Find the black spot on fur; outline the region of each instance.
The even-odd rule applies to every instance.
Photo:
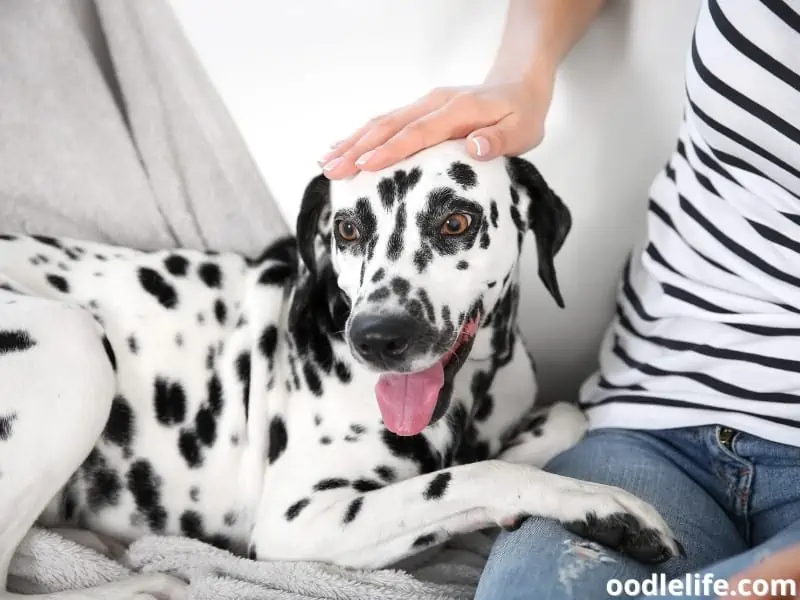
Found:
[[[96,512],[106,507],[116,505],[122,488],[122,484],[116,471],[109,467],[105,458],[98,449],[94,448],[84,462],[81,469],[86,488],[86,497],[88,506],[92,512]]]
[[[225,325],[227,317],[227,308],[225,304],[221,299],[217,299],[214,304],[214,311],[215,317],[217,321],[220,325]]]
[[[309,389],[315,396],[321,397],[323,393],[322,382],[318,372],[310,362],[306,361],[303,365],[303,373]]]
[[[228,511],[224,516],[223,521],[226,526],[231,527],[237,523],[238,517],[236,513],[232,511]]]
[[[491,240],[488,230],[488,222],[485,218],[481,223],[480,242],[480,246],[482,249],[486,249],[490,246]]]
[[[49,236],[36,235],[31,236],[31,237],[41,243],[52,247],[61,250],[64,248],[59,241]]]
[[[331,478],[319,481],[314,487],[314,491],[323,491],[343,488],[347,487],[351,484],[347,479],[339,478]]]
[[[151,531],[155,533],[162,533],[165,528],[167,517],[166,509],[161,505],[161,481],[156,475],[150,462],[144,459],[139,459],[132,464],[127,474],[127,485],[134,498],[138,512],[146,518]]]
[[[392,261],[398,260],[402,254],[404,243],[403,243],[407,217],[406,208],[406,204],[401,204],[398,208],[395,217],[395,227],[389,239],[387,246],[387,258]]]
[[[389,483],[394,482],[397,478],[397,473],[392,467],[384,465],[380,465],[374,469],[376,474],[385,482]]]
[[[414,263],[419,273],[423,273],[433,259],[433,253],[429,245],[423,243],[423,244],[414,254]]]
[[[13,424],[17,417],[17,413],[11,413],[4,415],[0,416],[0,441],[7,441],[12,436],[13,432]]]
[[[303,498],[290,506],[285,513],[285,517],[287,521],[293,521],[310,503],[310,498]]]
[[[433,305],[427,292],[424,288],[419,288],[418,292],[419,300],[422,304],[425,310],[425,314],[427,319],[431,324],[435,324],[436,320],[435,311]]]
[[[377,283],[379,282],[384,278],[385,274],[385,270],[381,267],[374,273],[371,279],[372,283]]]
[[[320,443],[324,445],[328,445],[332,443],[332,439],[328,436],[322,436],[320,439]]]
[[[498,206],[496,201],[492,199],[490,202],[490,220],[493,227],[496,228],[498,227],[498,221],[499,215]]]
[[[360,224],[361,234],[360,247],[364,250],[364,244],[370,243],[373,239],[374,234],[376,227],[377,221],[370,202],[367,198],[360,198],[356,200],[355,211],[355,215]]]
[[[391,293],[388,287],[380,287],[375,290],[368,295],[367,300],[369,302],[379,302],[388,298],[391,294]]]
[[[197,434],[190,430],[182,430],[179,435],[178,442],[179,451],[186,461],[188,466],[193,469],[201,466],[203,459],[200,449],[200,443]]]
[[[236,361],[236,368],[238,378],[243,387],[243,403],[246,420],[249,416],[250,379],[251,377],[251,357],[249,352],[242,352],[238,357]]]
[[[264,330],[259,339],[259,349],[261,353],[267,360],[270,365],[274,357],[277,346],[277,340],[278,336],[277,329],[274,325],[269,325]]]
[[[397,190],[398,199],[403,201],[409,191],[414,188],[421,178],[422,172],[419,167],[414,167],[407,173],[403,170],[396,170],[393,177]]]
[[[491,415],[493,410],[494,404],[493,398],[489,392],[493,378],[492,373],[480,370],[474,373],[471,383],[471,392],[473,396],[474,404],[476,408],[474,418],[480,422],[486,421]]]
[[[212,413],[215,416],[219,416],[222,410],[224,400],[222,386],[218,376],[215,372],[210,378],[207,385],[208,403]]]
[[[391,284],[392,290],[402,299],[400,300],[405,300],[408,295],[410,288],[410,284],[408,280],[404,278],[400,277],[393,277]]]
[[[27,331],[19,330],[0,330],[0,356],[13,352],[21,352],[29,349],[36,345],[36,343]]]
[[[423,495],[426,500],[437,500],[443,497],[452,478],[451,472],[443,472],[436,475],[431,481],[427,487]]]
[[[461,186],[465,190],[471,189],[477,185],[477,176],[474,170],[469,165],[459,162],[452,163],[447,172],[448,176]]]
[[[183,256],[174,254],[167,257],[164,261],[164,265],[168,272],[174,276],[182,277],[186,275],[189,267],[189,261]]]
[[[172,309],[176,307],[178,303],[178,297],[175,288],[171,285],[156,271],[146,267],[138,269],[138,279],[140,284],[145,291],[154,297],[165,308]]]
[[[412,461],[418,466],[420,473],[428,473],[440,469],[440,458],[430,445],[427,440],[423,435],[419,434],[412,436],[399,436],[384,428],[382,435],[383,442],[393,455],[397,457]]]
[[[138,354],[139,347],[137,339],[132,335],[127,338],[128,347],[131,353],[135,355]]]
[[[198,487],[194,486],[190,488],[189,493],[190,498],[193,502],[197,502],[199,501],[200,491]]]
[[[396,192],[394,182],[389,178],[383,178],[378,184],[377,189],[383,206],[387,211],[392,209],[395,202]]]
[[[349,368],[344,362],[336,361],[334,370],[339,380],[344,384],[350,383],[352,376]]]
[[[157,419],[160,423],[166,426],[170,426],[182,423],[186,416],[186,395],[183,386],[176,382],[171,382],[161,377],[157,377],[154,383],[154,399],[155,411]]]
[[[45,277],[50,285],[58,290],[63,293],[69,293],[69,285],[66,279],[59,275],[53,274],[49,274]]]
[[[284,421],[280,416],[274,416],[270,423],[269,432],[269,439],[268,458],[270,464],[274,463],[283,453],[286,449],[288,442],[288,436]]]
[[[202,516],[197,511],[191,510],[185,510],[180,517],[180,525],[182,533],[189,538],[198,539],[202,538],[204,529]]]
[[[213,263],[205,262],[198,267],[198,274],[201,280],[210,288],[221,288],[222,280],[222,273],[218,265]]]
[[[209,406],[205,406],[199,409],[195,417],[195,429],[196,435],[200,443],[208,447],[212,446],[216,439],[217,425],[216,420]]]
[[[418,549],[430,546],[436,542],[436,534],[426,534],[420,536],[416,538],[412,544],[412,548]]]
[[[352,501],[348,506],[343,519],[343,524],[348,524],[355,520],[359,513],[362,507],[363,503],[363,497],[359,496]]]
[[[118,394],[113,400],[108,420],[103,432],[103,439],[110,443],[118,446],[129,454],[135,431],[134,414],[132,408],[124,397]]]
[[[457,263],[457,269],[460,270],[466,270],[469,268],[469,264],[466,260],[462,260]]]
[[[407,173],[403,170],[399,169],[395,171],[392,178],[385,178],[380,181],[378,185],[378,190],[380,199],[385,210],[391,210],[396,201],[402,201],[410,190],[419,182],[422,172],[418,167],[414,167],[411,171]]]
[[[382,488],[383,484],[374,480],[362,478],[362,479],[355,480],[352,484],[353,489],[359,492],[364,493]]]

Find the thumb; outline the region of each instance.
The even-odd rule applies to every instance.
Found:
[[[467,136],[466,147],[468,154],[478,160],[490,160],[499,156],[521,154],[531,149],[541,141],[541,135],[533,134],[521,127],[517,119],[510,116],[503,119],[494,125],[476,130]]]

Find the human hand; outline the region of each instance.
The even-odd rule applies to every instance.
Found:
[[[795,598],[800,598],[800,556],[800,544],[777,553],[737,576],[729,582],[729,589],[734,590],[738,589],[739,582],[747,579],[746,591],[751,592],[750,596],[740,593],[738,598],[758,598],[772,600]],[[758,580],[767,582],[767,593],[763,595],[754,583]],[[794,589],[789,589],[786,584],[776,586],[777,580],[794,582]]]
[[[480,86],[436,89],[413,103],[373,119],[349,137],[335,145],[319,162],[327,176],[333,180],[351,176],[360,170],[375,171],[389,166],[421,150],[449,139],[465,138],[466,151],[477,160],[488,160],[497,156],[522,154],[539,144],[543,138],[545,117],[552,98],[553,74],[541,73],[538,77],[502,83],[487,83]]]

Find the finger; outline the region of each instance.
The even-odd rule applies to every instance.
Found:
[[[530,127],[523,127],[520,123],[520,119],[513,113],[493,125],[475,130],[468,135],[466,141],[466,151],[474,158],[478,160],[489,160],[501,156],[511,156],[525,153],[540,143],[542,135]]]
[[[447,140],[464,137],[477,126],[484,126],[493,122],[494,117],[489,110],[482,111],[476,101],[460,102],[454,101],[410,123],[384,144],[367,155],[363,155],[355,164],[362,170],[373,171],[385,168],[422,150]]]
[[[413,103],[370,121],[351,136],[336,146],[318,162],[330,178],[339,178],[351,175],[357,171],[354,163],[359,157],[381,145],[410,123],[435,110],[447,101],[441,93],[431,93]],[[336,163],[332,162],[339,158],[343,159]]]

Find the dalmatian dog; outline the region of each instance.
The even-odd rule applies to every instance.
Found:
[[[388,170],[334,183],[319,175],[305,189],[294,238],[277,241],[256,258],[189,250],[151,252],[41,236],[0,235],[0,578],[5,581],[11,555],[32,525],[74,527],[126,543],[146,534],[186,535],[258,559],[313,560],[360,568],[386,567],[456,535],[497,525],[513,530],[528,516],[556,519],[578,534],[647,562],[660,562],[682,552],[667,525],[652,507],[622,490],[550,474],[537,468],[578,441],[586,429],[582,413],[565,403],[537,412],[535,369],[517,328],[520,253],[527,231],[535,234],[540,278],[557,303],[563,306],[553,262],[572,225],[569,211],[530,162],[517,157],[475,162],[454,141],[423,151]],[[166,576],[146,575],[63,598],[130,598],[142,593],[181,598],[183,583]]]

